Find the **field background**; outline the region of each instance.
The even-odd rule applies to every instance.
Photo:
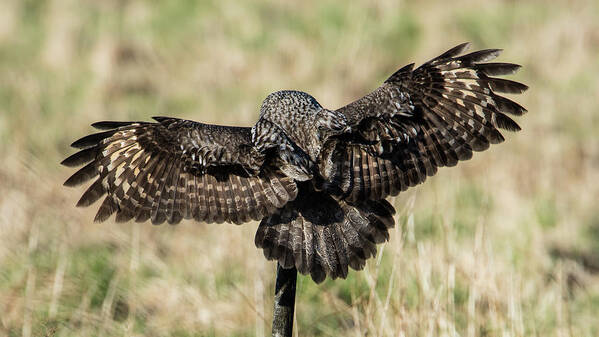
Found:
[[[505,48],[500,60],[522,64],[524,69],[512,78],[528,84],[532,89],[516,99],[530,111],[518,120],[524,131],[507,135],[507,141],[451,169],[441,169],[435,177],[392,200],[398,210],[397,223],[390,240],[362,272],[350,272],[348,279],[316,285],[307,277],[299,277],[295,334],[305,336],[599,336],[599,1],[282,1],[0,0],[0,336],[262,336],[270,332],[275,263],[266,261],[252,243],[257,223],[212,225],[184,222],[178,226],[139,224],[92,223],[98,204],[86,209],[73,207],[85,188],[68,189],[61,184],[74,171],[58,165],[71,151],[69,143],[93,130],[88,125],[97,120],[145,120],[159,114],[223,124],[250,125],[256,120],[261,100],[270,92],[282,89],[299,89],[313,94],[325,107],[339,107],[372,90],[397,68],[411,62],[421,63],[459,43],[470,40],[475,48]]]

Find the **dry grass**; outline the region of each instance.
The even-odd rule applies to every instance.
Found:
[[[505,47],[503,59],[525,66],[515,78],[529,84],[532,90],[518,99],[531,112],[520,120],[523,132],[508,135],[506,142],[453,169],[441,169],[435,178],[393,200],[399,211],[391,239],[362,273],[351,272],[348,279],[316,285],[308,277],[298,279],[297,330],[298,336],[599,336],[599,183],[599,104],[599,3],[595,1],[455,1],[449,2],[373,1],[355,2],[181,1],[1,0],[0,5],[0,191],[0,336],[261,336],[269,332],[275,267],[252,244],[256,223],[239,226],[184,223],[176,227],[92,222],[95,207],[80,209],[73,207],[81,191],[60,186],[71,171],[57,165],[70,151],[68,143],[91,130],[87,125],[101,119],[147,119],[154,115],[169,115],[211,122],[249,126],[256,118],[258,106],[267,93],[287,87],[311,92],[324,106],[338,107],[372,89],[396,68],[412,61],[421,62],[458,43],[471,40],[476,48]]]

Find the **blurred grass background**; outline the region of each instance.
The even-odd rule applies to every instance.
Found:
[[[270,333],[275,268],[252,243],[256,223],[239,226],[185,222],[176,227],[92,222],[97,205],[84,210],[73,207],[84,188],[68,189],[60,185],[73,171],[57,164],[71,152],[71,141],[92,131],[88,124],[100,120],[146,120],[158,114],[224,124],[251,125],[257,118],[259,105],[267,93],[281,89],[299,89],[313,94],[325,107],[340,107],[375,88],[399,67],[412,62],[419,64],[464,41],[473,41],[473,48],[505,48],[501,60],[524,65],[515,78],[532,88],[517,100],[530,111],[518,120],[524,131],[507,135],[506,142],[453,169],[442,169],[434,178],[392,200],[398,209],[396,230],[363,272],[350,272],[348,279],[316,285],[307,277],[299,277],[295,334],[301,336],[599,336],[599,102],[599,2],[595,0],[557,1],[329,1],[282,1],[1,0],[0,5],[0,279],[0,336],[261,336]]]

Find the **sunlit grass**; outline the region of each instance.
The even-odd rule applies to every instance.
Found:
[[[59,165],[73,140],[91,131],[89,124],[99,120],[149,120],[150,116],[165,115],[224,124],[251,125],[257,117],[260,102],[271,91],[297,88],[311,93],[326,107],[337,108],[369,92],[399,67],[412,62],[420,63],[459,43],[472,40],[475,48],[504,48],[501,60],[523,64],[523,70],[512,78],[530,85],[529,93],[515,98],[530,111],[518,120],[524,131],[506,135],[507,142],[451,169],[442,169],[424,184],[392,200],[399,212],[389,241],[361,272],[350,271],[347,279],[314,284],[309,277],[299,276],[296,315],[298,336],[595,336],[599,334],[599,218],[596,204],[599,193],[599,110],[596,97],[599,92],[599,3],[588,0],[547,2],[535,1],[369,2],[181,1],[147,1],[4,0],[0,2],[0,263],[0,336],[260,336],[270,333],[275,264],[266,260],[252,242],[256,223],[241,226],[183,223],[175,227],[91,222],[97,206],[82,210],[73,206],[84,189],[68,189],[61,186],[71,171]]]

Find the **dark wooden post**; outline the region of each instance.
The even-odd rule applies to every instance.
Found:
[[[297,272],[296,268],[286,269],[282,268],[277,262],[277,273],[275,291],[274,311],[273,315],[272,334],[273,337],[292,337],[296,288]]]

